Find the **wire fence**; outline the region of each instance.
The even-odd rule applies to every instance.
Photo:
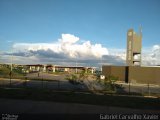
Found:
[[[102,82],[100,82],[96,80],[84,80],[80,82],[74,83],[71,82],[67,80],[47,80],[44,78],[43,77],[39,79],[30,79],[26,77],[22,79],[2,78],[0,80],[0,87],[3,88],[36,88],[45,89],[58,90],[73,91],[77,92],[81,91],[86,92],[90,92],[95,94],[99,94],[103,95],[108,94],[123,95],[142,96],[148,96],[159,97],[160,99],[160,85],[146,84],[141,84],[135,83],[137,84],[129,83],[122,83],[106,84]]]
[[[67,80],[47,80],[41,79],[37,80],[36,78],[36,80],[26,79],[28,78],[24,79],[11,79],[11,80],[7,78],[5,78],[0,80],[0,87],[3,88],[33,88],[44,89],[59,90],[74,91],[89,91],[86,85],[82,83],[79,83],[75,84],[71,83]]]

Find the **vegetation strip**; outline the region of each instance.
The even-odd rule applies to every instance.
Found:
[[[53,101],[57,102],[76,103],[88,104],[97,105],[112,106],[123,107],[132,108],[145,109],[160,110],[160,99],[158,98],[153,98],[135,97],[120,96],[106,95],[101,95],[91,94],[77,93],[73,91],[69,92],[63,92],[50,90],[42,89],[27,88],[17,89],[8,89],[0,88],[0,97],[3,98],[8,98],[23,99],[27,99],[45,101]]]

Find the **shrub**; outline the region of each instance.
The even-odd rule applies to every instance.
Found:
[[[104,80],[104,89],[108,91],[116,91],[116,87],[114,83],[118,80],[118,77],[113,76],[109,76],[105,78],[107,79]]]
[[[67,75],[66,78],[70,83],[75,85],[80,83],[78,80],[78,79],[77,75],[73,74],[69,75]]]

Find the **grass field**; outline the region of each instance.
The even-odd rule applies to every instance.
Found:
[[[10,78],[10,71],[11,71],[9,67],[0,67],[0,77],[5,78]],[[24,76],[24,75],[20,69],[13,69],[12,72],[11,77],[14,78],[23,78]]]
[[[0,88],[0,97],[3,98],[25,99],[28,99],[42,101],[53,101],[57,102],[76,103],[91,104],[95,105],[112,106],[121,107],[134,108],[143,109],[147,109],[160,110],[160,99],[158,98],[149,98],[141,97],[125,96],[107,95],[98,95],[90,93],[87,94],[83,93],[77,93],[70,91],[72,92],[57,91],[42,89],[30,89],[32,88],[15,89],[7,88],[9,89]]]

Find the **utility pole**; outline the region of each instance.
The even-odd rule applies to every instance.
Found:
[[[148,81],[148,96],[150,96],[150,86]]]
[[[102,62],[103,54],[100,58],[100,69],[102,75]]]
[[[12,71],[13,67],[12,69],[13,65],[12,67],[13,63],[13,52],[11,47],[11,63],[10,67],[11,65],[10,70],[10,86],[11,88],[11,83],[12,75]]]
[[[76,75],[77,73],[77,61],[76,63]]]
[[[10,80],[9,83],[11,88],[11,81],[12,77],[13,63],[13,50],[12,45],[13,47],[13,41],[8,41],[9,44],[10,42],[10,47],[9,45],[10,50],[8,51],[11,51],[11,56],[10,54],[11,59],[10,57],[11,60],[9,64],[10,64],[10,73],[9,74]]]
[[[77,55],[76,57],[76,75],[77,73]]]
[[[129,95],[130,93],[130,79],[129,81]]]

